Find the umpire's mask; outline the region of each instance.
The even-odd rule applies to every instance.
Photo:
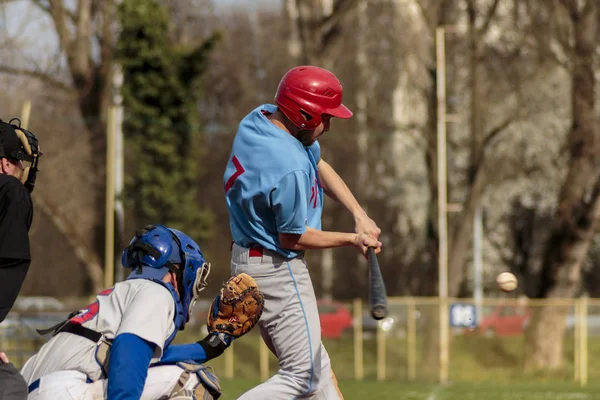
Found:
[[[21,121],[17,118],[13,118],[7,123],[0,120],[0,158],[3,157],[23,162],[24,166],[24,171],[21,177],[21,181],[31,193],[34,188],[38,170],[37,166],[39,161],[39,158],[42,154],[36,136],[31,132],[21,127]],[[17,124],[12,124],[15,120]]]

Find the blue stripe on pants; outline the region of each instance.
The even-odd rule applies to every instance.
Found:
[[[303,315],[308,338],[310,357],[311,371],[309,385],[308,390],[304,394],[304,395],[308,393],[312,390],[312,386],[314,374],[314,363],[312,349],[312,344],[309,326],[308,321],[302,300],[298,289],[296,280],[291,269],[289,261],[287,263],[288,270],[294,284],[295,291],[299,301]]]

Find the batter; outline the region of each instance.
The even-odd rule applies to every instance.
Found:
[[[304,256],[305,250],[355,246],[364,256],[370,246],[380,253],[382,244],[377,239],[381,231],[360,206],[349,189],[333,168],[322,159],[318,138],[329,130],[331,117],[349,119],[353,114],[342,102],[342,86],[333,73],[315,66],[301,66],[289,70],[280,82],[275,98],[276,105],[266,104],[259,106],[244,118],[239,125],[224,176],[224,188],[233,240],[231,266],[232,274],[247,273],[255,279],[265,297],[264,312],[258,324],[264,341],[278,359],[280,368],[273,377],[241,396],[242,400],[287,400],[295,398],[342,399],[327,352],[321,342],[321,329],[314,290]],[[321,231],[324,194],[343,204],[355,219],[355,233]]]

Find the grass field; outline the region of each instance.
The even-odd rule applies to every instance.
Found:
[[[591,400],[600,399],[600,385],[596,384],[585,388],[569,384],[530,384],[508,385],[480,384],[451,384],[445,387],[431,384],[410,384],[387,382],[381,383],[373,381],[360,382],[347,380],[348,381],[340,381],[340,387],[346,400],[484,400]],[[259,382],[251,380],[222,380],[223,395],[221,400],[232,400]]]
[[[577,360],[575,356],[576,342],[572,333],[565,333],[563,345],[563,363],[560,369],[525,372],[524,366],[525,342],[523,336],[452,335],[450,339],[449,378],[453,384],[443,387],[436,384],[439,376],[438,357],[432,350],[431,342],[437,339],[424,328],[417,332],[416,343],[411,348],[405,334],[392,334],[387,337],[384,350],[385,382],[375,381],[378,374],[378,344],[373,335],[363,335],[361,368],[365,380],[356,381],[354,336],[350,333],[345,333],[338,339],[323,339],[346,400],[372,399],[377,400],[395,399],[418,400],[466,400],[470,399],[493,400],[559,400],[563,399],[578,400],[600,399],[600,334],[589,335],[587,352],[588,387],[582,388],[577,385]],[[263,344],[257,329],[237,341],[228,352],[234,364],[226,363],[226,357],[220,357],[208,362],[220,378],[224,392],[223,400],[237,399],[244,392],[260,383],[259,348]],[[20,367],[43,343],[46,339],[36,335],[24,338],[0,335],[0,349],[7,351],[15,364]],[[193,343],[204,335],[198,326],[190,325],[189,329],[178,334],[175,343]],[[278,369],[277,360],[270,353],[268,358],[269,370],[267,374],[271,375]],[[228,364],[235,379],[225,379]],[[409,349],[414,350],[413,357],[409,358]],[[428,353],[435,358],[427,358]]]

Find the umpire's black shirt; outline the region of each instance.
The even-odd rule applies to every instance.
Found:
[[[18,179],[9,175],[0,174],[0,278],[0,322],[2,322],[12,307],[27,273],[31,259],[28,232],[32,222],[33,214],[33,208],[30,193]]]

